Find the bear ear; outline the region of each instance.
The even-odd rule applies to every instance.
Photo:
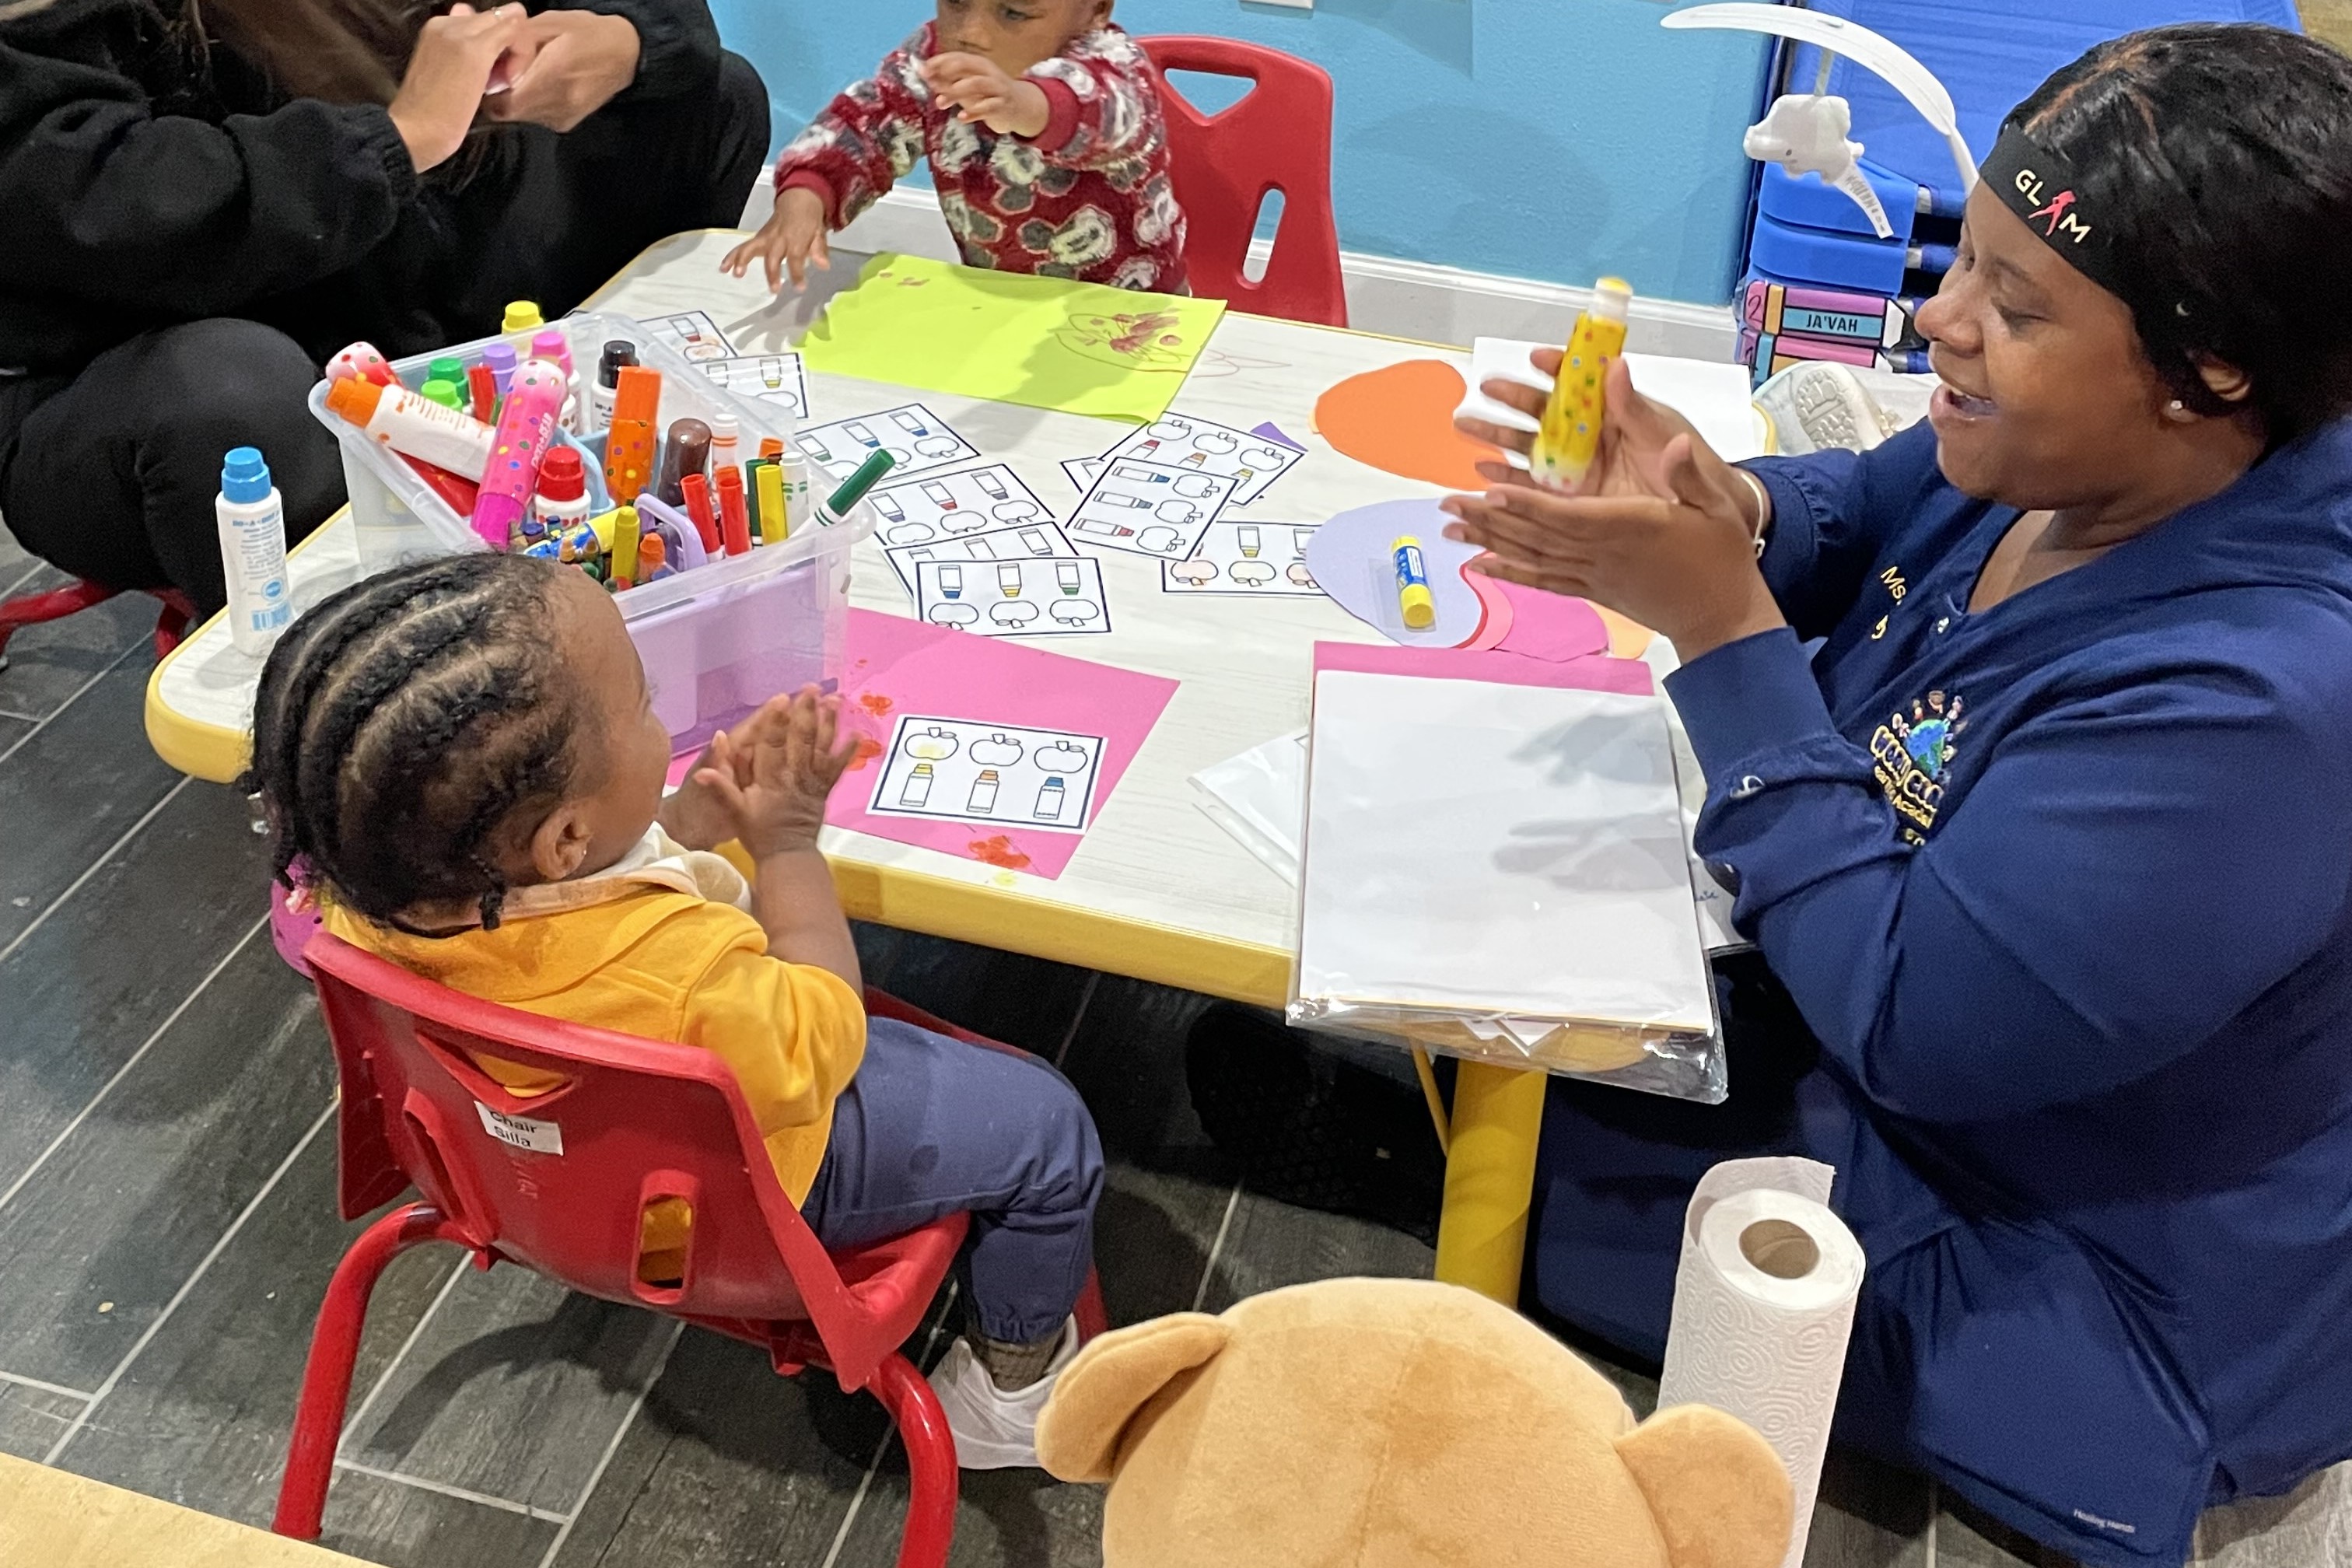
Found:
[[[1664,1410],[1616,1441],[1616,1449],[1644,1494],[1664,1542],[1672,1568],[1778,1568],[1788,1553],[1793,1521],[1792,1485],[1778,1455],[1753,1428],[1727,1414],[1706,1405],[1684,1405]]]
[[[1042,1467],[1065,1482],[1107,1482],[1112,1479],[1121,1440],[1136,1413],[1175,1377],[1214,1358],[1227,1342],[1231,1330],[1222,1319],[1200,1313],[1179,1313],[1108,1333],[1095,1340],[1063,1371],[1036,1426],[1036,1446]]]

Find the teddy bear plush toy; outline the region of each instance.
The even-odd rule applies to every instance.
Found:
[[[1062,1374],[1038,1425],[1037,1446],[1045,1468],[1066,1481],[1106,1482],[1104,1568],[1779,1568],[1791,1538],[1791,1483],[1772,1448],[1738,1418],[1702,1405],[1668,1409],[1638,1425],[1614,1385],[1518,1314],[1464,1289],[1411,1280],[1340,1279],[1251,1297],[1221,1316],[1180,1313],[1099,1337]]]

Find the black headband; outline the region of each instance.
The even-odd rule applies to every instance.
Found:
[[[2120,292],[2113,266],[2113,239],[2107,215],[2084,206],[2080,184],[2067,161],[2039,147],[2013,122],[2007,124],[1979,173],[1986,186],[2057,254],[2092,280],[2113,292]]]

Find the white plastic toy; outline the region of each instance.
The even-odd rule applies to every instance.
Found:
[[[1758,4],[1709,4],[1670,14],[1661,20],[1666,28],[1742,30],[1768,34],[1817,46],[1823,54],[1813,93],[1783,95],[1746,135],[1744,148],[1752,160],[1780,163],[1791,176],[1811,172],[1854,200],[1882,239],[1893,233],[1882,203],[1857,163],[1864,146],[1849,139],[1852,119],[1849,102],[1826,92],[1832,59],[1841,55],[1866,67],[1895,87],[1947,140],[1959,172],[1964,195],[1974,188],[1979,172],[1958,127],[1956,110],[1948,91],[1922,64],[1894,42],[1850,21],[1813,11]]]

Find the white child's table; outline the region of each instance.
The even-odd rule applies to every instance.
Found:
[[[1276,1008],[1286,1001],[1294,939],[1294,890],[1197,808],[1190,775],[1307,722],[1310,647],[1316,640],[1378,642],[1378,635],[1322,598],[1243,599],[1163,595],[1159,562],[1106,552],[1101,566],[1117,630],[1054,649],[1178,680],[1179,689],[1064,874],[1051,881],[865,835],[828,830],[824,844],[851,916]],[[1173,408],[1245,429],[1270,419],[1311,454],[1251,510],[1253,521],[1315,522],[1351,506],[1444,492],[1341,457],[1313,433],[1316,400],[1336,382],[1411,359],[1447,358],[1467,372],[1466,353],[1367,334],[1227,313]],[[1466,1065],[1457,1087],[1438,1274],[1514,1301],[1541,1097],[1541,1076]],[[1061,460],[1102,453],[1131,426],[835,376],[810,375],[812,420],[822,423],[920,400],[994,460],[1006,462],[1060,515],[1076,498]],[[757,280],[728,278],[717,263],[740,236],[707,231],[677,237],[648,250],[596,296],[592,307],[641,319],[702,310],[748,354],[791,348],[817,306],[816,297],[773,302]],[[245,766],[257,663],[236,653],[216,617],[159,665],[149,686],[145,718],[151,741],[164,761],[195,776],[226,783]],[[305,608],[356,577],[359,564],[348,516],[339,514],[292,555],[296,605]],[[859,546],[851,596],[860,608],[910,615],[908,597],[870,539]],[[832,281],[847,282],[863,258],[841,254]]]

